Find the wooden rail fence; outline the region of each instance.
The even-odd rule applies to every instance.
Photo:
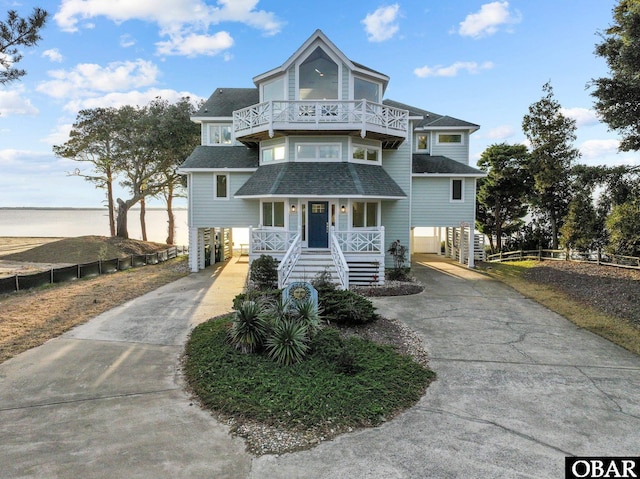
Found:
[[[564,250],[540,249],[538,250],[522,250],[498,253],[487,256],[487,261],[499,262],[508,261],[535,260],[542,261],[544,260],[589,262],[601,265],[633,269],[640,269],[640,257],[636,257],[603,253],[599,251],[589,252],[570,251]]]

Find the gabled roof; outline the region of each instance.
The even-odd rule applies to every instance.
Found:
[[[442,115],[422,109],[391,100],[383,100],[383,104],[402,109],[409,110],[409,117],[421,117],[424,119],[416,121],[414,126],[416,129],[427,128],[463,128],[475,131],[481,127],[476,124],[445,115]]]
[[[203,146],[201,145],[196,147],[192,153],[180,167],[181,170],[200,169],[256,169],[259,165],[259,154],[258,149],[254,149],[243,146]]]
[[[269,78],[285,72],[293,64],[297,61],[299,57],[307,53],[311,46],[317,43],[322,43],[335,55],[353,71],[359,73],[374,77],[383,82],[383,93],[389,81],[389,76],[358,63],[352,61],[318,28],[282,65],[257,76],[253,78],[254,84],[258,85],[261,82]]]
[[[341,162],[284,162],[275,164],[261,166],[252,176],[236,193],[235,197],[304,196],[315,196],[352,198],[357,197],[402,199],[406,197],[405,193],[386,172],[381,166]]]
[[[203,118],[223,118],[225,117],[232,118],[233,111],[241,109],[259,103],[259,92],[257,88],[217,88],[192,118],[192,119]]]
[[[412,161],[412,174],[429,175],[456,176],[462,176],[485,177],[486,173],[463,163],[459,162],[444,156],[433,156],[426,154],[413,154]]]

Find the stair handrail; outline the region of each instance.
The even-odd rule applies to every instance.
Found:
[[[281,289],[285,286],[288,279],[297,262],[300,257],[302,248],[301,234],[299,232],[294,238],[284,257],[277,268],[278,274],[278,288]]]
[[[330,237],[330,249],[332,258],[338,274],[341,288],[345,290],[349,289],[349,268],[341,248],[339,241],[335,232],[334,227],[332,227]]]

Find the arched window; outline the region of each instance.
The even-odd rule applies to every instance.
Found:
[[[299,96],[301,100],[339,99],[338,76],[338,65],[318,46],[306,59],[299,67]]]

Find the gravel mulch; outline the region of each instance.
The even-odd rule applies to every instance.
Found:
[[[522,276],[526,279],[538,283],[551,285],[578,301],[582,301],[596,308],[604,313],[630,321],[640,327],[640,270],[636,270],[578,262],[566,261],[544,261],[537,266],[526,271]]]

